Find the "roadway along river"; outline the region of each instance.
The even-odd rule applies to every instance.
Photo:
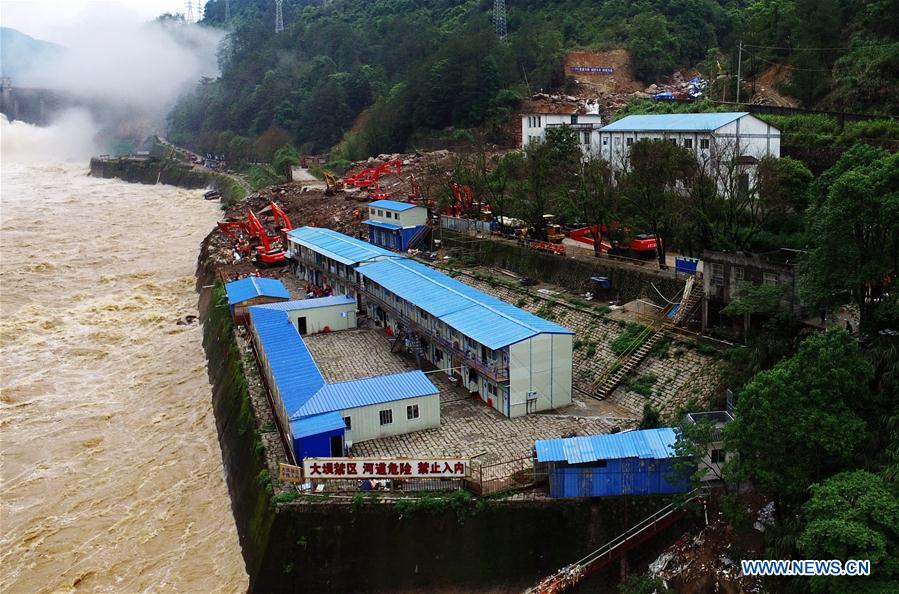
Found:
[[[0,592],[98,591],[103,592],[244,592],[248,584],[223,472],[198,324],[178,325],[177,320],[197,313],[193,276],[200,241],[217,219],[217,204],[202,201],[202,193],[165,186],[143,186],[86,177],[87,164],[18,164],[16,143],[37,130],[4,122],[1,205],[0,210],[0,425],[0,512]]]

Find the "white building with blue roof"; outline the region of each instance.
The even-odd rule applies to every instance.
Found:
[[[427,208],[409,203],[384,199],[369,203],[367,208],[368,218],[362,222],[369,227],[369,243],[400,252],[405,251],[415,246],[416,239],[426,232],[427,218]]]
[[[510,418],[570,405],[572,389],[572,346],[574,332],[496,298],[411,259],[387,259],[360,266],[357,270],[369,315],[412,344],[415,352],[460,381],[470,392],[476,393],[488,404]]]
[[[626,167],[630,147],[637,141],[646,139],[667,141],[682,147],[693,153],[700,164],[711,166],[724,162],[734,162],[741,168],[737,175],[744,176],[740,183],[753,183],[755,166],[765,156],[780,158],[781,134],[780,130],[747,112],[714,112],[701,113],[630,115],[599,129],[599,150],[596,156],[609,162],[613,168],[622,169]]]
[[[348,444],[436,427],[440,425],[440,405],[438,388],[419,370],[329,384],[321,373],[284,304],[249,307],[250,329],[254,348],[266,386],[272,397],[276,417],[282,430],[287,437],[295,462],[307,457],[326,456],[343,456]],[[300,311],[310,311],[316,308],[310,307]]]
[[[327,290],[336,295],[347,295],[357,299],[355,272],[356,267],[363,263],[374,262],[381,259],[398,257],[396,253],[386,249],[326,228],[306,226],[288,232],[288,259],[292,269],[299,277],[312,287]]]

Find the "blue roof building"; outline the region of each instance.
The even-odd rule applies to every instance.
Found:
[[[633,431],[607,435],[599,435],[536,441],[535,447],[538,464],[546,467],[549,477],[550,495],[555,498],[592,497],[681,493],[690,489],[689,472],[675,467],[676,455],[674,448],[677,438],[676,430],[669,428]]]
[[[275,411],[282,429],[288,432],[292,451],[297,461],[306,456],[343,456],[345,444],[440,426],[439,391],[420,370],[329,384],[321,373],[291,316],[313,311],[316,307],[305,307],[302,301],[249,307],[250,326],[254,346],[265,382],[275,404]],[[340,298],[328,297],[333,306],[341,307]]]
[[[357,296],[355,286],[355,269],[359,264],[377,261],[381,259],[399,257],[396,253],[359,239],[348,236],[326,228],[310,227],[302,227],[288,232],[288,260],[292,269],[298,277],[307,283],[309,289],[327,294]]]
[[[571,401],[571,359],[573,331],[496,298],[411,259],[388,259],[360,266],[356,271],[363,282],[363,292],[370,316],[394,333],[406,335],[416,353],[460,380],[470,391],[477,392],[486,403],[509,417],[567,406]]]
[[[251,276],[242,279],[226,283],[225,288],[231,313],[237,323],[246,323],[247,307],[253,305],[280,302],[290,299],[290,294],[280,280]]]
[[[363,223],[369,227],[369,242],[376,245],[400,252],[417,247],[425,240],[428,233],[427,220],[428,215],[427,208],[408,203],[389,200],[378,200],[368,204],[368,217]]]

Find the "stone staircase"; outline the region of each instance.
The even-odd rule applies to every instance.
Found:
[[[593,397],[600,400],[608,398],[625,377],[644,360],[654,346],[665,334],[657,328],[649,327],[637,337],[633,343],[622,353],[603,375],[594,382],[590,392]]]

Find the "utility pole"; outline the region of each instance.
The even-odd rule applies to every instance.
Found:
[[[505,0],[494,0],[494,13],[493,17],[496,35],[503,41],[506,39],[507,33],[506,13]]]
[[[194,23],[193,6],[193,0],[187,0],[186,5],[186,12],[185,19],[187,23]]]
[[[283,19],[283,0],[275,0],[276,10],[275,28],[275,32],[278,33],[283,32],[284,28]]]
[[[742,54],[742,39],[739,43],[738,60],[738,68],[736,82],[736,92],[735,90],[736,103],[740,104],[740,90],[741,76]]]

